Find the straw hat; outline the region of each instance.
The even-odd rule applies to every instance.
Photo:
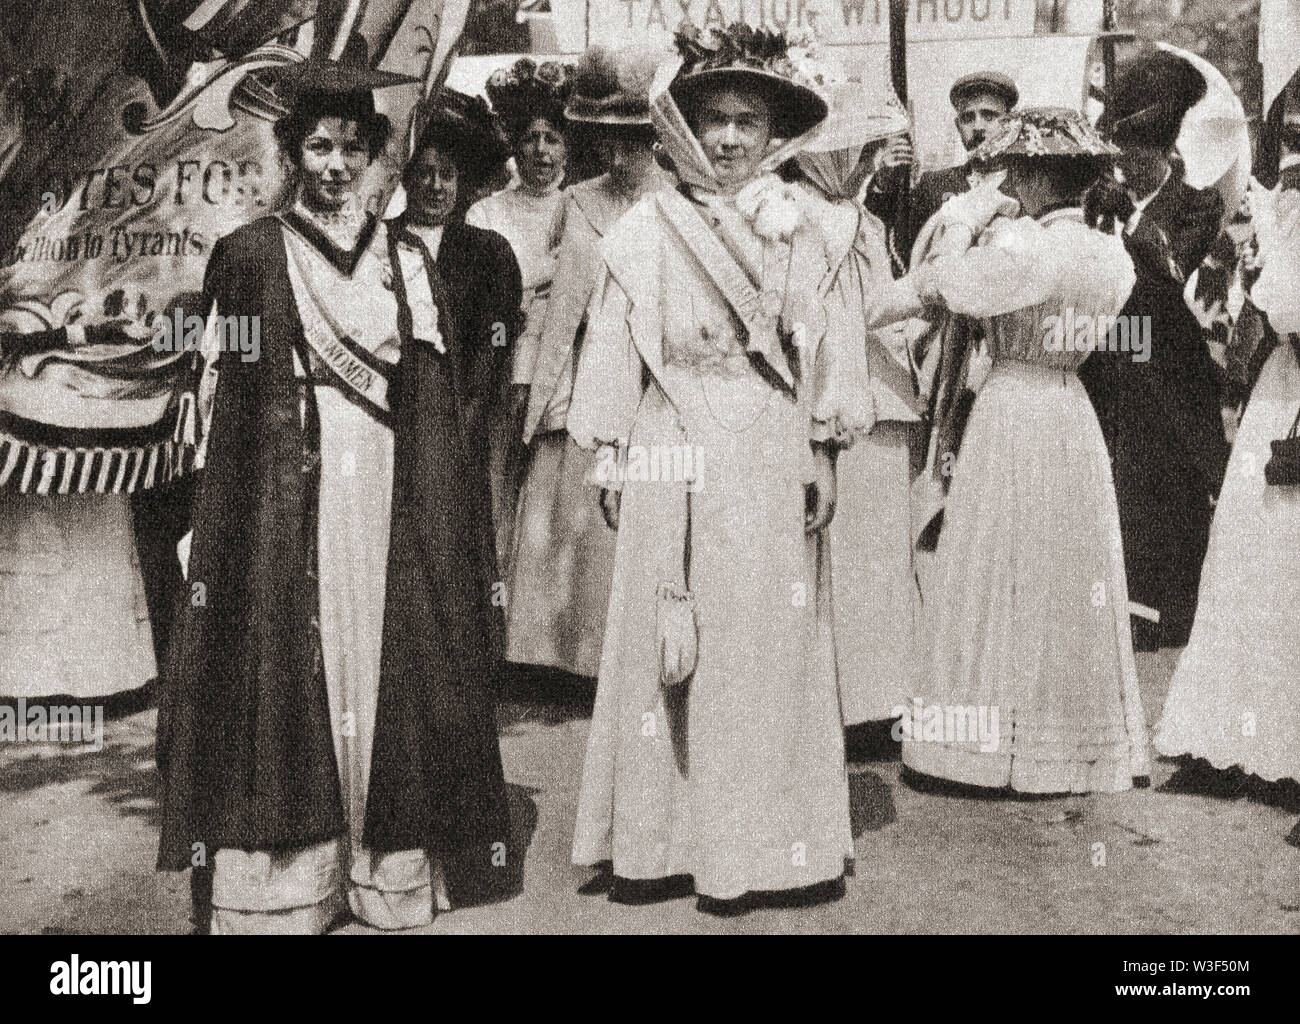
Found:
[[[718,84],[750,88],[762,95],[767,102],[772,120],[772,132],[775,137],[789,139],[802,135],[822,122],[828,114],[828,104],[813,84],[800,73],[791,57],[789,40],[783,33],[757,30],[742,22],[735,22],[723,31],[715,28],[703,32],[688,24],[677,32],[675,42],[684,62],[670,88],[674,99],[684,112],[691,111],[704,88]]]

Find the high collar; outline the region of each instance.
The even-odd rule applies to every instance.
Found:
[[[1138,210],[1145,208],[1160,192],[1168,183],[1173,175],[1172,167],[1167,166],[1163,177],[1158,185],[1147,194],[1139,196],[1135,190],[1125,182],[1127,188]]]
[[[547,199],[560,191],[563,184],[564,174],[542,189],[536,189],[524,183],[521,179],[512,186],[514,191],[523,196],[535,199]]]

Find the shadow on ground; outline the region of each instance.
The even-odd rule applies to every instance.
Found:
[[[20,794],[38,790],[43,787],[90,780],[89,794],[101,798],[118,814],[124,817],[139,817],[155,829],[161,822],[156,799],[156,777],[153,742],[112,741],[97,751],[57,745],[41,745],[40,751],[10,760],[0,774],[0,794]]]

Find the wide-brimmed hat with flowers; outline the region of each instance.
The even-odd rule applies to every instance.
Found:
[[[534,119],[544,118],[558,129],[565,125],[564,109],[572,88],[573,66],[557,61],[536,62],[526,57],[518,59],[511,67],[497,69],[488,79],[485,89],[493,110],[501,120],[508,134],[513,138],[521,134]]]
[[[1038,107],[1024,109],[1003,116],[990,130],[984,141],[970,153],[972,161],[981,162],[1011,156],[1019,156],[1032,158],[1059,157],[1110,159],[1118,155],[1121,151],[1109,142],[1077,111],[1062,107]]]
[[[688,23],[677,31],[675,41],[684,62],[670,87],[674,99],[689,118],[703,88],[716,84],[740,85],[755,90],[766,99],[771,117],[773,137],[788,139],[803,135],[825,119],[829,109],[827,101],[820,93],[813,73],[801,68],[802,48],[794,46],[784,33],[754,29],[741,21],[721,30],[714,27],[703,32]]]

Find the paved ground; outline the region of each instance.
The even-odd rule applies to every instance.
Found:
[[[870,932],[1227,932],[1300,933],[1300,851],[1284,841],[1300,812],[1294,797],[1264,788],[1233,799],[1167,790],[1175,764],[1157,760],[1151,789],[1076,799],[1012,800],[920,791],[901,779],[897,761],[854,764],[851,774],[857,861],[846,899],[817,909],[757,911],[744,918],[722,920],[698,914],[689,899],[644,908],[612,905],[601,895],[580,893],[593,874],[567,865],[587,723],[581,702],[557,702],[532,695],[502,708],[502,743],[518,836],[527,847],[522,894],[508,902],[458,911],[437,918],[431,932],[679,932],[712,931]],[[16,744],[0,745],[0,932],[185,933],[191,929],[186,877],[153,872],[157,835],[153,751],[154,711],[109,722],[103,751],[80,753]],[[1158,714],[1172,667],[1174,651],[1138,657],[1148,715]]]

